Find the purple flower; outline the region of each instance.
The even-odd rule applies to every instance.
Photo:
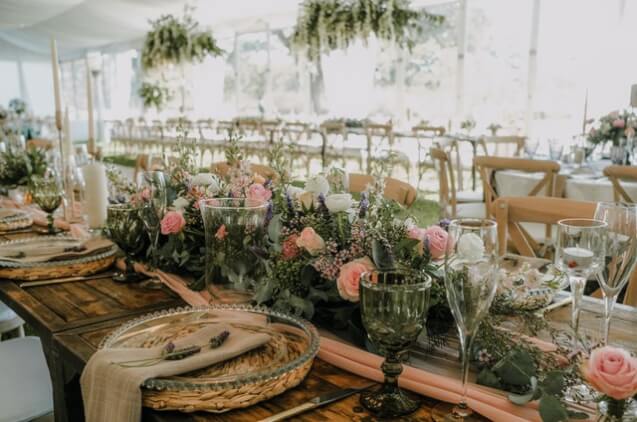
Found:
[[[361,195],[361,199],[359,205],[359,218],[365,218],[366,213],[369,206],[369,201],[367,195],[364,191]]]
[[[447,218],[443,218],[445,219],[440,220],[438,224],[442,229],[447,230],[449,225],[451,221],[451,220]]]
[[[272,201],[268,201],[268,205],[265,218],[265,225],[267,226],[271,220],[273,216],[273,205]]]

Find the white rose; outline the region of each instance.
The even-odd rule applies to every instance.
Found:
[[[191,183],[196,186],[208,186],[215,182],[215,179],[212,173],[200,173],[196,175],[191,179]]]
[[[289,185],[286,190],[286,192],[290,197],[290,198],[294,199],[301,195],[304,191],[300,188],[295,186]]]
[[[479,260],[483,256],[485,249],[484,243],[480,237],[474,233],[465,233],[459,238],[457,246],[457,251],[459,258],[468,261],[475,261]]]
[[[345,211],[351,208],[353,202],[351,194],[334,194],[326,196],[325,203],[329,211],[333,213]]]
[[[214,176],[211,183],[207,185],[206,191],[208,195],[216,195],[220,190],[220,184],[217,178],[215,177]]]
[[[302,192],[302,193],[298,195],[298,199],[302,206],[308,209],[315,205],[315,198],[313,193],[311,192]]]
[[[317,196],[320,194],[327,195],[329,191],[329,182],[325,177],[321,175],[317,175],[308,179],[305,184],[305,191],[311,192]]]
[[[190,203],[190,201],[185,198],[181,197],[177,197],[173,202],[173,208],[177,211],[181,211],[187,207]]]

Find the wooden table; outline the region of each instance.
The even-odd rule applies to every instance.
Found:
[[[41,338],[53,382],[56,421],[83,421],[82,403],[78,380],[87,361],[96,350],[101,340],[112,330],[126,321],[149,312],[184,305],[173,293],[165,289],[151,289],[135,284],[119,284],[109,278],[21,289],[19,283],[7,280],[0,280],[0,299],[16,311],[34,330]],[[366,386],[370,382],[317,359],[307,379],[298,387],[266,402],[248,408],[219,415],[198,413],[190,414],[144,410],[144,420],[160,422],[167,421],[212,421],[221,420],[252,421],[280,412],[322,393],[349,386]],[[297,419],[310,421],[341,420],[369,421],[374,419],[361,408],[356,395],[303,415]],[[634,335],[637,324],[637,309],[618,304],[612,326],[611,341],[633,351],[637,351],[637,339]],[[585,298],[581,321],[582,330],[587,333],[598,333],[601,322],[602,303],[598,299]],[[570,319],[570,307],[566,306],[553,311],[548,317],[556,325],[566,328]],[[423,398],[423,407],[415,414],[405,420],[428,421],[431,407],[436,404],[435,400]]]

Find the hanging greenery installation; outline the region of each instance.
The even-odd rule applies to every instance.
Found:
[[[318,61],[320,55],[337,49],[345,49],[357,39],[362,39],[366,43],[372,34],[378,39],[394,43],[399,47],[411,50],[418,35],[422,32],[424,24],[428,23],[438,25],[444,21],[444,17],[426,12],[412,9],[409,0],[306,0],[301,6],[295,29],[292,38],[292,45],[295,50],[306,54],[310,61]]]
[[[141,59],[142,65],[145,69],[157,68],[167,64],[177,64],[203,61],[208,56],[220,56],[223,52],[210,32],[200,29],[198,24],[192,17],[189,9],[185,9],[184,17],[180,19],[171,15],[165,15],[154,21],[151,21],[152,29],[147,33],[142,51]]]

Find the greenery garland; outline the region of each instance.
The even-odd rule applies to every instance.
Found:
[[[302,6],[292,38],[292,45],[295,50],[305,53],[310,61],[318,61],[321,53],[325,53],[336,49],[345,49],[354,41],[359,38],[366,42],[371,34],[375,35],[377,39],[393,42],[400,47],[410,49],[414,46],[416,36],[422,32],[422,17],[434,24],[441,24],[445,17],[411,9],[409,0],[355,0],[351,1],[335,0],[307,0]]]
[[[165,15],[156,20],[151,22],[152,30],[147,33],[142,51],[141,62],[145,69],[157,68],[169,63],[178,64],[186,62],[201,62],[208,56],[219,56],[224,52],[217,44],[215,39],[209,31],[201,31],[187,8],[182,19],[177,18],[172,15]]]
[[[145,108],[155,107],[159,111],[165,103],[171,98],[171,94],[167,88],[158,82],[156,83],[147,82],[143,82],[141,86],[138,91],[138,93],[142,100]]]

